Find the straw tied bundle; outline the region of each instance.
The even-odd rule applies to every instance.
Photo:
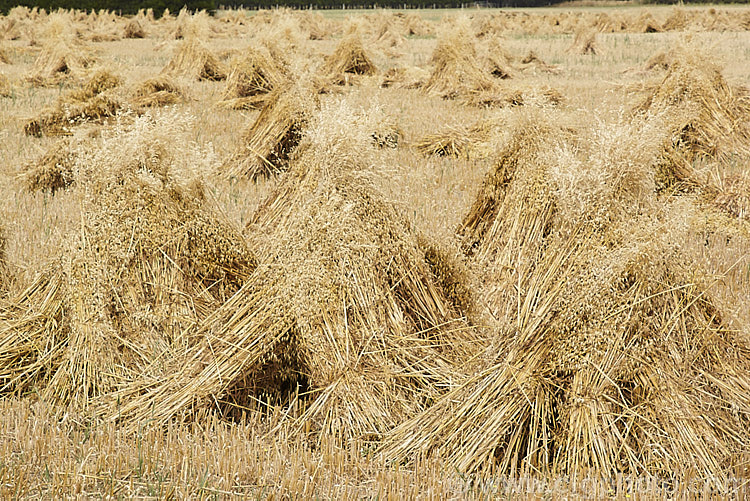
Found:
[[[196,80],[220,81],[227,79],[227,70],[224,65],[214,54],[209,51],[199,39],[192,37],[180,42],[175,49],[173,57],[162,70],[161,74],[166,76],[190,78]]]
[[[31,72],[26,78],[33,86],[54,86],[70,79],[81,78],[94,63],[91,49],[83,44],[75,42],[57,41],[46,43],[33,65]]]
[[[675,47],[661,57],[667,74],[644,84],[633,108],[635,120],[655,116],[663,119],[670,134],[665,140],[657,171],[657,186],[660,191],[675,194],[696,193],[705,202],[736,218],[747,219],[750,206],[747,188],[750,178],[746,170],[741,167],[750,157],[750,93],[746,88],[729,84],[718,66],[711,62],[710,56],[690,47]]]
[[[421,410],[456,377],[457,362],[468,358],[474,347],[474,330],[469,327],[460,308],[467,304],[468,291],[455,283],[460,274],[437,248],[426,244],[390,204],[384,201],[366,180],[366,167],[357,156],[370,147],[371,135],[365,131],[357,141],[351,137],[352,121],[335,121],[335,126],[344,128],[338,133],[321,132],[322,126],[310,132],[284,177],[255,215],[251,228],[263,245],[258,246],[261,263],[239,292],[198,327],[201,340],[179,373],[163,379],[136,381],[108,399],[122,401],[121,407],[102,406],[104,417],[122,420],[125,426],[135,428],[146,420],[161,423],[176,417],[189,417],[195,408],[242,408],[259,395],[275,395],[287,402],[296,388],[306,403],[301,414],[291,423],[293,431],[311,428],[348,437],[378,437],[409,416]]]
[[[9,97],[13,95],[13,86],[9,78],[4,74],[0,72],[0,97]]]
[[[356,81],[357,76],[371,76],[377,74],[377,69],[366,52],[359,36],[355,33],[351,33],[341,40],[332,54],[328,56],[319,72],[318,84],[321,88],[325,88],[329,85],[348,85]]]
[[[404,460],[419,454],[433,454],[449,460],[462,472],[472,472],[490,464],[509,474],[602,475],[628,474],[689,475],[723,481],[734,467],[740,467],[750,442],[750,347],[745,337],[727,327],[721,309],[711,300],[710,279],[690,262],[674,239],[684,234],[682,205],[675,207],[655,195],[654,169],[664,136],[657,128],[621,126],[589,135],[587,148],[570,133],[538,120],[521,127],[489,174],[461,231],[486,281],[482,290],[492,315],[499,320],[493,357],[487,359],[486,368],[387,436],[381,452],[388,458]],[[559,147],[567,142],[577,147]]]
[[[413,148],[426,156],[450,156],[460,158],[475,158],[483,156],[485,152],[492,149],[487,142],[501,129],[503,124],[496,120],[482,120],[469,127],[465,126],[449,126],[434,133],[428,134],[411,144]]]
[[[84,151],[77,152],[75,175],[82,206],[81,227],[69,236],[59,262],[43,274],[0,315],[0,387],[3,393],[37,392],[42,399],[56,405],[85,409],[99,396],[109,393],[138,374],[175,370],[171,365],[190,344],[189,329],[225,301],[256,265],[242,238],[223,220],[204,205],[202,184],[181,166],[184,159],[173,145],[176,138],[184,137],[181,117],[167,117],[164,122],[152,122],[149,116],[137,119],[130,129],[102,137]],[[192,160],[199,158],[201,153],[194,153]]]
[[[475,93],[498,90],[498,86],[490,72],[480,64],[475,46],[468,30],[459,28],[440,39],[431,59],[435,66],[430,76],[422,88],[422,92],[441,96],[446,99],[463,98]]]
[[[273,58],[270,51],[264,48],[258,49],[248,47],[230,63],[230,68],[222,98],[218,105],[227,108],[240,110],[261,108],[272,91],[284,82],[287,78],[281,63]]]
[[[28,121],[24,126],[25,135],[37,136],[48,135],[70,135],[73,126],[86,122],[100,122],[114,116],[123,105],[116,93],[123,80],[105,69],[101,69],[94,73],[80,88],[68,92],[59,97],[55,106],[44,109],[39,116]]]
[[[131,90],[130,105],[136,110],[143,111],[147,108],[171,105],[186,101],[186,94],[183,89],[179,86],[169,76],[162,75],[150,78],[138,84]]]
[[[527,104],[556,105],[562,100],[562,96],[558,91],[551,89],[536,89],[518,84],[512,86],[504,81],[516,72],[510,64],[512,56],[505,51],[496,39],[489,40],[480,55],[469,29],[460,27],[440,38],[431,59],[434,66],[432,73],[421,88],[422,93],[440,96],[444,99],[456,99],[469,106],[486,107],[507,107]],[[555,70],[531,54],[520,61],[520,69],[539,68],[545,71]]]
[[[663,157],[659,171],[660,188],[676,191],[711,188],[720,192],[720,186],[707,186],[708,177],[701,170],[706,164],[717,163],[725,166],[735,162],[737,158],[750,158],[750,93],[746,88],[730,85],[723,76],[719,67],[711,61],[710,56],[689,47],[677,47],[668,52],[664,58],[668,63],[667,74],[645,84],[633,110],[636,116],[647,116],[662,115],[672,135],[665,141]]]
[[[85,142],[99,132],[95,129],[69,137],[65,137],[55,142],[42,154],[37,158],[25,164],[21,176],[28,191],[47,191],[54,194],[58,190],[66,188],[74,183],[75,179],[74,169],[78,153]]]
[[[256,119],[244,134],[243,142],[236,153],[225,163],[222,169],[227,177],[245,177],[254,180],[270,177],[288,169],[290,157],[302,138],[302,132],[317,105],[317,99],[310,89],[303,85],[292,85],[288,84],[279,86],[264,99],[265,105]]]

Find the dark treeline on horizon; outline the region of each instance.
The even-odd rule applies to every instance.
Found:
[[[123,15],[135,14],[140,9],[152,9],[158,16],[167,9],[174,13],[185,7],[193,11],[204,9],[209,11],[217,9],[217,3],[213,0],[135,0],[22,0],[0,0],[0,12],[7,14],[9,10],[16,6],[36,7],[50,11],[58,9],[74,9],[88,11],[108,10]]]
[[[563,0],[497,0],[476,2],[464,0],[359,0],[352,1],[344,0],[217,0],[148,0],[144,1],[122,0],[17,0],[10,2],[6,0],[0,0],[0,11],[6,14],[15,5],[43,8],[49,11],[61,8],[65,9],[92,10],[108,10],[126,15],[135,14],[138,10],[152,8],[158,16],[167,8],[174,13],[185,7],[192,11],[203,10],[211,11],[223,8],[229,9],[242,8],[254,10],[281,7],[288,7],[302,9],[335,9],[400,8],[453,8],[481,6],[486,7],[528,7],[547,6]]]
[[[124,15],[135,14],[138,10],[152,8],[158,17],[167,8],[174,14],[184,7],[192,11],[202,10],[212,11],[222,8],[266,9],[279,7],[326,9],[409,8],[468,8],[476,6],[485,7],[540,7],[553,5],[565,0],[502,0],[480,1],[438,0],[380,0],[376,1],[360,0],[351,1],[343,0],[174,0],[34,0],[16,0],[12,1],[0,0],[0,12],[6,14],[15,6],[37,7],[49,11],[60,9],[75,9],[89,11],[108,10]],[[673,0],[641,0],[641,3],[678,4]],[[680,3],[708,3],[701,0],[684,0]],[[750,0],[731,2],[732,3],[746,3]],[[709,3],[724,3],[716,0]]]

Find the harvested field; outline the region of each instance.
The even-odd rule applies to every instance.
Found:
[[[0,498],[160,498],[629,499],[746,498],[750,492],[750,35],[750,9],[743,6],[639,6],[631,5],[515,9],[317,11],[288,9],[117,13],[14,8],[0,19]]]

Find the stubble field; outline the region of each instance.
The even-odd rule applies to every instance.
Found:
[[[123,18],[104,13],[13,11],[0,21],[0,497],[9,498],[527,498],[570,496],[658,498],[680,495],[747,495],[750,466],[750,8],[625,7],[516,10],[317,12],[237,11]]]

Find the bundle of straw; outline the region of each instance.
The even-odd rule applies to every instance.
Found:
[[[262,107],[269,93],[286,80],[286,76],[283,70],[276,62],[268,52],[247,48],[241,55],[232,61],[227,80],[219,105],[233,109],[254,109]]]
[[[12,95],[12,91],[13,87],[10,81],[6,75],[0,72],[0,97],[9,97]]]
[[[24,126],[24,132],[28,135],[38,136],[45,135],[70,135],[72,126],[86,122],[100,122],[115,115],[122,105],[115,92],[121,83],[121,79],[105,69],[98,71],[80,88],[70,91],[60,97],[55,106],[43,110],[39,116],[28,121]]]
[[[471,36],[467,30],[459,28],[439,39],[438,44],[432,56],[432,62],[436,65],[428,80],[422,88],[422,92],[436,94],[444,98],[454,98],[481,91],[492,90],[496,88],[496,83],[488,71],[482,67],[477,58],[476,50]]]
[[[29,162],[24,166],[22,175],[26,189],[30,191],[48,191],[53,194],[58,190],[63,189],[73,184],[75,178],[74,174],[80,138],[71,137],[62,139],[52,144],[39,158]]]
[[[738,158],[750,158],[750,94],[746,89],[730,85],[723,76],[719,67],[710,61],[709,55],[693,47],[679,47],[671,50],[664,58],[669,62],[667,73],[645,84],[633,107],[633,112],[637,118],[657,116],[664,121],[671,135],[665,140],[663,158],[659,163],[659,189],[677,192],[697,189],[716,193],[721,191],[721,183],[716,183],[704,171],[708,164],[730,165]]]
[[[82,209],[80,228],[68,235],[60,261],[13,301],[8,313],[0,319],[0,345],[4,347],[0,362],[0,384],[3,393],[24,393],[33,389],[45,400],[53,404],[84,409],[97,397],[109,393],[136,375],[169,373],[191,344],[190,329],[236,291],[255,267],[255,260],[239,233],[206,205],[200,178],[191,173],[204,153],[185,146],[186,120],[178,116],[167,116],[162,123],[145,116],[100,137],[94,144],[78,150],[75,176]]]
[[[137,18],[129,19],[124,28],[124,38],[131,39],[140,39],[145,38],[146,34],[144,29],[141,23]]]
[[[682,232],[683,211],[656,197],[653,166],[663,136],[654,129],[619,125],[608,131],[594,131],[583,149],[580,138],[551,154],[553,144],[565,144],[568,133],[538,120],[521,127],[489,174],[463,229],[467,245],[486,272],[484,289],[492,315],[499,320],[494,357],[488,358],[487,367],[418,416],[393,430],[382,449],[389,458],[404,459],[416,453],[437,454],[452,461],[461,472],[472,472],[491,464],[499,472],[511,474],[600,475],[608,479],[619,473],[696,476],[721,482],[740,461],[750,441],[747,424],[750,417],[750,348],[746,339],[731,329],[710,294],[711,280],[684,255],[673,237]]]
[[[146,108],[164,106],[181,103],[186,100],[186,95],[183,89],[175,83],[173,79],[168,76],[161,75],[156,77],[149,78],[135,86],[131,93],[130,104],[135,110]]]
[[[378,71],[365,51],[360,39],[355,33],[341,40],[334,51],[326,60],[322,70],[326,74],[334,75],[337,74],[347,73],[359,75],[373,75]]]
[[[292,430],[312,429],[346,437],[378,437],[405,418],[418,412],[456,376],[453,360],[468,360],[475,347],[474,334],[457,308],[459,294],[469,292],[457,284],[461,272],[446,273],[451,259],[442,259],[439,247],[425,248],[409,224],[390,203],[386,202],[366,179],[369,167],[362,157],[371,148],[368,129],[338,115],[318,122],[306,137],[290,169],[255,215],[250,227],[262,237],[260,254],[267,257],[238,293],[200,326],[204,339],[179,374],[156,382],[144,380],[122,389],[118,398],[125,403],[117,412],[103,407],[105,416],[122,420],[127,429],[135,429],[148,418],[162,423],[173,418],[188,418],[198,409],[217,405],[227,412],[265,394],[279,395],[287,403],[298,391],[306,406],[292,424]],[[449,293],[442,284],[453,285]]]
[[[162,74],[177,77],[182,76],[196,80],[206,80],[217,81],[226,79],[227,75],[227,71],[223,63],[217,58],[196,38],[190,38],[181,42],[177,48],[174,55],[167,65],[162,70]]]
[[[91,67],[94,61],[89,48],[79,43],[54,41],[46,44],[34,62],[31,72],[26,78],[34,86],[54,86],[70,79],[81,78],[87,69]]]
[[[223,170],[228,177],[245,176],[254,180],[272,176],[287,169],[290,156],[301,140],[303,128],[316,106],[316,100],[313,93],[304,85],[286,85],[278,87],[269,95],[261,112],[249,129],[245,132],[241,147],[225,164]]]
[[[415,149],[426,156],[449,156],[459,158],[475,158],[482,155],[484,151],[483,144],[490,140],[497,131],[500,124],[493,120],[483,120],[469,127],[463,126],[450,126],[434,133],[426,135],[411,144]]]
[[[576,31],[573,42],[566,51],[581,55],[596,55],[598,52],[596,39],[598,32],[595,30],[589,30],[581,29]]]
[[[423,86],[429,77],[429,72],[417,67],[395,67],[386,71],[383,75],[380,86],[383,88],[388,88],[417,89]]]

